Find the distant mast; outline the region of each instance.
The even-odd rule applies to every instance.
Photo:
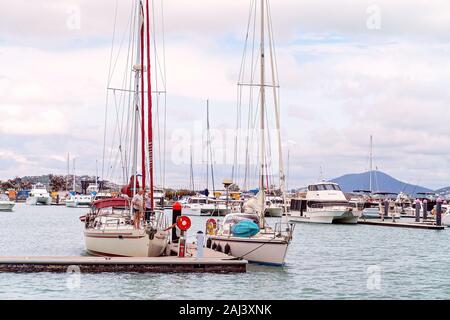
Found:
[[[374,136],[370,135],[370,167],[369,171],[370,170],[369,174],[370,178],[370,186],[369,186],[371,194],[373,191],[373,183],[372,179],[373,165],[373,137]]]
[[[75,168],[75,160],[76,160],[74,157],[73,162],[73,190],[75,194],[76,192],[76,183]]]

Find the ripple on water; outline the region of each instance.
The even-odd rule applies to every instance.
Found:
[[[288,253],[286,267],[280,268],[250,265],[246,274],[97,274],[82,274],[77,287],[68,274],[2,274],[0,278],[0,299],[202,299],[276,299],[280,300],[289,299],[450,299],[448,264],[450,264],[448,230],[438,232],[427,230],[418,230],[365,226],[351,226],[299,224],[296,228],[293,242]],[[3,223],[0,227],[0,256],[18,256],[29,255],[78,256],[84,254],[83,225],[78,219],[87,209],[71,209],[63,207],[31,207],[19,203],[14,213],[1,213]],[[379,287],[374,288],[369,285],[368,268],[376,266],[380,270]],[[193,218],[193,231],[204,229],[206,218]]]

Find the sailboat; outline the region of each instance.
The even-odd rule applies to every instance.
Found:
[[[232,213],[227,215],[221,225],[215,228],[210,226],[208,230],[207,246],[238,258],[242,258],[254,263],[278,266],[284,265],[287,251],[293,235],[293,224],[278,222],[273,229],[265,222],[265,214],[267,206],[266,197],[266,172],[267,168],[266,157],[266,98],[265,89],[267,85],[265,77],[265,38],[266,18],[270,22],[269,12],[268,8],[269,4],[268,0],[260,0],[261,18],[261,38],[259,58],[260,62],[260,83],[255,86],[260,87],[259,106],[259,165],[259,194],[245,203],[244,207],[245,213]],[[279,130],[279,115],[277,109],[277,127]],[[272,63],[272,78],[275,82],[273,65]],[[274,89],[276,106],[278,99]],[[280,177],[284,184],[284,173]],[[273,52],[271,46],[271,56],[273,60]],[[282,171],[282,165],[280,160],[280,166]]]
[[[105,256],[144,257],[154,257],[164,255],[168,246],[169,240],[168,221],[163,211],[155,210],[153,147],[153,128],[152,97],[150,68],[151,64],[150,55],[150,18],[149,1],[140,0],[136,0],[133,11],[137,19],[135,19],[136,39],[134,74],[134,85],[132,107],[133,124],[132,128],[132,172],[128,184],[122,188],[122,197],[103,199],[93,202],[91,211],[85,216],[80,218],[85,224],[84,236],[86,248],[89,254]],[[141,210],[132,205],[131,198],[141,191],[148,192],[150,208],[145,212],[145,217],[140,215]],[[141,162],[140,173],[138,166],[138,144],[141,140]],[[147,127],[145,110],[146,102],[147,97]],[[148,87],[144,88],[146,79]]]

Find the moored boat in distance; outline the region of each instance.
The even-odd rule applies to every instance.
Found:
[[[86,207],[90,207],[92,203],[93,197],[90,195],[81,195],[75,194],[77,195],[72,195],[68,198],[65,201],[65,206],[71,208]]]
[[[329,182],[322,182],[310,185],[304,199],[291,199],[291,209],[289,217],[289,221],[294,222],[306,222],[326,224],[340,223],[343,224],[356,224],[358,220],[358,216],[353,212],[353,208],[351,208],[349,202],[340,188],[338,184]]]
[[[9,197],[4,194],[0,194],[0,211],[13,211],[14,205],[15,207],[15,202],[10,200]]]
[[[41,183],[37,183],[37,184],[33,186],[26,201],[26,204],[31,205],[51,205],[52,201],[52,197],[51,196],[44,185]]]

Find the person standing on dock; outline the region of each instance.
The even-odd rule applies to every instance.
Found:
[[[141,190],[133,197],[132,202],[133,209],[134,215],[133,219],[134,221],[134,226],[137,230],[139,227],[140,223],[142,215],[143,215],[145,203],[144,205],[144,190]]]

